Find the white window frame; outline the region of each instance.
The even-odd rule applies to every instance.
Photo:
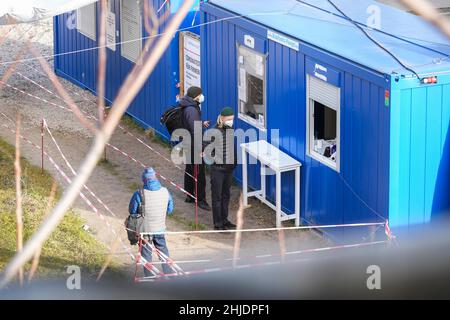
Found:
[[[85,6],[81,8],[77,9],[77,28],[78,32],[82,34],[92,40],[96,42],[96,35],[97,31],[96,29],[97,25],[96,8],[96,3],[92,3],[92,4]],[[84,21],[83,17],[85,14],[90,16],[88,18],[89,24],[84,25],[83,21]]]
[[[264,125],[261,125],[259,121],[245,114],[241,113],[240,108],[240,104],[241,100],[239,98],[239,93],[237,96],[237,106],[238,118],[243,121],[257,128],[263,132],[267,131],[267,120],[268,122],[267,115],[267,54],[262,53],[248,47],[242,44],[238,43],[236,47],[237,53],[237,83],[239,87],[240,75],[239,48],[242,47],[246,50],[250,51],[258,56],[262,57],[263,61],[263,69],[264,67],[263,74],[264,72],[263,79],[264,83],[263,88],[264,92],[263,96],[264,110]],[[261,77],[257,75],[253,76]]]
[[[121,39],[120,37],[121,47],[121,56],[125,58],[134,63],[138,63],[139,56],[142,51],[143,46],[142,45],[143,32],[142,27],[142,17],[141,0],[134,0],[138,3],[139,13],[138,25],[139,35],[137,39],[132,39],[124,40],[123,36],[124,34],[123,29],[124,31],[123,24],[124,20],[123,19],[123,4],[124,0],[120,0],[120,31]],[[132,57],[127,55],[124,51],[124,47],[131,45],[135,45],[137,42],[139,55],[136,57]],[[127,0],[132,2],[133,0]]]
[[[107,8],[110,12],[114,12],[113,0],[107,0]]]
[[[307,108],[306,117],[307,128],[306,137],[306,144],[307,156],[308,156],[318,161],[336,171],[340,173],[341,139],[341,132],[340,128],[341,124],[340,118],[341,100],[341,88],[334,86],[333,87],[337,89],[338,94],[337,101],[337,105],[330,105],[321,101],[310,96],[310,79],[314,76],[307,74],[306,85],[306,110]],[[327,107],[336,111],[336,162],[316,152],[313,147],[314,145],[314,116],[313,111],[314,105],[314,101],[321,103]],[[314,78],[320,81],[324,81],[320,79]],[[328,83],[328,85],[332,85]]]

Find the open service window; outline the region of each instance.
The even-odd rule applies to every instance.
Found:
[[[142,36],[141,7],[140,0],[121,0],[120,5],[120,17],[121,39],[121,55],[131,61],[136,63],[142,51]]]
[[[313,76],[307,75],[307,155],[337,171],[340,171],[340,88],[332,85]]]
[[[238,117],[242,120],[260,129],[266,129],[266,85],[265,81],[266,65],[266,56],[239,44],[237,48],[238,52]]]
[[[96,3],[94,3],[77,9],[77,19],[76,21],[77,29],[80,33],[94,41],[96,41]]]

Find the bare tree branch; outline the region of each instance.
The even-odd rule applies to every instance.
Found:
[[[279,243],[280,251],[281,260],[284,262],[285,260],[286,247],[285,240],[285,236],[283,228],[282,230],[281,228],[278,232]]]
[[[11,26],[7,29],[10,29],[4,33],[5,34],[0,35],[0,45],[2,44],[9,34],[16,26]]]
[[[118,236],[114,241],[111,247],[110,252],[101,269],[96,280],[97,282],[99,281],[106,270],[107,268],[110,264],[113,258],[117,251],[119,243],[120,243]]]
[[[244,229],[243,228],[243,220],[244,208],[243,199],[243,195],[241,192],[239,203],[239,207],[237,213],[237,225],[236,227],[237,231],[235,234],[235,240],[233,252],[233,267],[236,267],[239,255],[241,239],[241,234],[240,230]]]
[[[23,217],[22,200],[21,177],[20,150],[20,132],[21,118],[20,113],[17,113],[16,127],[15,150],[15,154],[14,169],[15,173],[16,195],[16,220],[17,252],[20,253],[22,249],[23,245]],[[23,286],[23,279],[24,275],[22,266],[19,270],[19,277],[20,285]]]
[[[154,12],[153,7],[150,7],[148,1],[144,1],[144,25],[147,33],[150,38],[151,39],[155,38],[156,34],[157,34],[160,23],[160,22]],[[150,45],[154,41],[150,41],[146,43]],[[150,23],[151,20],[151,25]]]
[[[100,17],[99,38],[98,75],[97,85],[98,97],[98,110],[99,128],[103,125],[105,114],[105,89],[106,67],[106,62],[107,58],[106,49],[106,24],[107,0],[100,0]]]
[[[42,249],[42,245],[41,247],[39,247],[33,259],[30,271],[28,275],[28,282],[31,282],[36,272],[39,265],[39,262]],[[49,197],[47,201],[47,203],[45,213],[43,217],[46,218],[50,212],[53,203],[55,199],[58,184],[54,179],[51,189]]]
[[[30,49],[32,40],[35,36],[35,34],[32,34],[28,39],[26,43],[22,47],[15,57],[15,62],[10,65],[3,75],[0,84],[0,88],[1,90],[3,86],[9,79],[14,72],[17,67],[18,63],[18,61],[22,58],[26,51]],[[31,27],[25,31],[21,33],[20,38],[23,38],[25,35],[27,33],[33,28]],[[1,40],[0,43],[1,45]]]
[[[36,251],[50,235],[54,229],[59,223],[78,195],[82,187],[89,178],[102,154],[105,147],[121,118],[129,105],[140,91],[161,57],[171,42],[174,35],[189,11],[193,4],[194,0],[186,0],[180,7],[167,26],[166,31],[156,44],[154,49],[145,61],[142,66],[136,66],[128,76],[120,90],[117,98],[109,115],[101,129],[97,132],[90,150],[82,163],[80,168],[76,177],[61,199],[43,224],[31,238],[20,253],[16,254],[6,267],[1,279],[0,280],[0,288],[5,287],[12,279],[19,269],[34,255]]]
[[[448,37],[450,37],[450,21],[442,17],[437,9],[432,6],[428,1],[424,0],[400,0],[405,6],[414,12],[433,24],[444,33]]]

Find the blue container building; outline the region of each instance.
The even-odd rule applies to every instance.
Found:
[[[301,176],[301,219],[311,224],[338,224],[389,220],[391,227],[410,226],[429,222],[434,215],[450,209],[449,131],[450,109],[449,40],[433,27],[416,16],[373,1],[333,0],[340,11],[327,0],[303,1],[211,0],[201,4],[202,87],[206,93],[205,110],[209,119],[215,119],[223,106],[232,106],[237,113],[236,127],[243,129],[256,128],[263,138],[271,139],[271,129],[279,129],[279,148],[302,163]],[[294,212],[294,175],[284,174],[282,178],[282,209]],[[249,171],[249,185],[259,190],[260,178],[258,164]],[[274,178],[267,179],[267,199],[275,199]],[[356,27],[355,23],[362,27],[382,48]],[[241,180],[241,168],[236,171],[236,179]],[[403,65],[394,59],[388,52],[392,53]]]
[[[209,0],[201,3],[199,14],[194,8],[181,27],[199,34],[201,39],[201,80],[206,99],[202,107],[206,119],[215,120],[222,107],[231,106],[236,110],[236,129],[256,129],[260,139],[273,140],[272,129],[279,129],[277,141],[280,149],[301,162],[301,219],[306,224],[338,224],[389,220],[391,227],[412,226],[430,222],[437,214],[450,210],[450,130],[450,42],[444,35],[418,17],[371,0],[277,0]],[[94,12],[83,11],[74,26],[74,12],[55,17],[55,69],[58,75],[96,93],[98,26],[89,24],[99,12],[97,3]],[[179,77],[179,47],[177,35],[140,93],[127,111],[144,128],[152,128],[164,138],[168,133],[159,123],[160,114],[177,100]],[[108,7],[115,20],[115,50],[108,49],[106,101],[112,102],[120,86],[134,64],[135,47],[127,46],[130,36],[147,35],[142,21],[133,26],[133,0],[111,0]],[[294,175],[287,173],[282,176],[283,211],[294,212]],[[249,173],[249,186],[259,190],[260,176],[258,165],[253,165]],[[275,199],[274,177],[267,177],[267,199]],[[173,0],[161,10],[173,14],[182,2]],[[164,4],[164,0],[154,0],[149,3],[158,9]],[[239,166],[234,175],[239,182],[242,178],[242,171]],[[163,24],[158,32],[165,32]]]

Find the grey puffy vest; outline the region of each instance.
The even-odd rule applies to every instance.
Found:
[[[165,222],[166,220],[167,210],[169,198],[169,193],[167,189],[163,187],[156,191],[152,191],[144,189],[145,204],[143,209],[144,217],[144,221],[142,227],[142,232],[160,232],[165,230],[166,226]]]

